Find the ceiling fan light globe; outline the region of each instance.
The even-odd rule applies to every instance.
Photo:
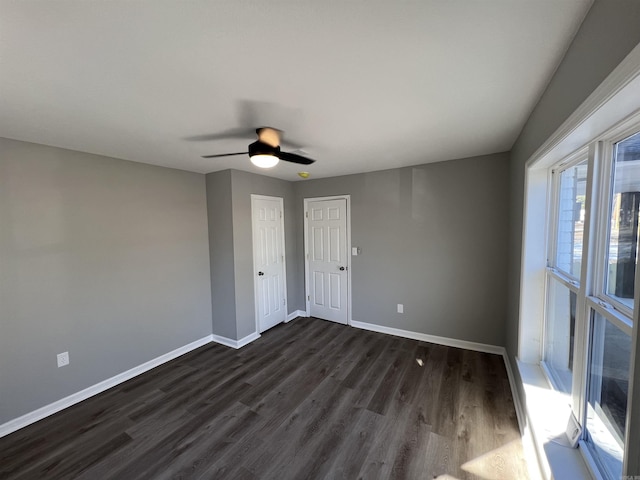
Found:
[[[271,168],[278,164],[279,160],[278,156],[266,154],[257,154],[250,157],[251,162],[256,166],[260,168]]]

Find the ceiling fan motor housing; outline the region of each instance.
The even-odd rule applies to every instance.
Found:
[[[266,155],[279,156],[280,152],[280,146],[274,147],[260,141],[257,141],[249,145],[248,150],[249,156],[251,157],[255,155]]]

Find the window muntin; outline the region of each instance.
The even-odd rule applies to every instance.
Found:
[[[575,335],[576,303],[577,295],[563,283],[553,276],[549,276],[548,282],[544,353],[545,366],[553,381],[555,387],[564,393],[571,394],[573,379],[574,345]]]
[[[557,187],[555,238],[555,252],[554,267],[573,278],[579,278],[582,264],[583,239],[587,174],[587,158],[580,162],[557,172]]]
[[[609,207],[609,219],[606,245],[607,249],[607,264],[605,269],[604,284],[605,295],[615,302],[633,310],[634,281],[638,255],[638,248],[640,216],[640,131],[614,144],[613,149],[613,161],[611,171],[611,188],[608,201]]]
[[[622,473],[629,378],[631,343],[631,337],[602,314],[592,310],[592,320],[589,350],[588,377],[585,440],[587,446],[603,472],[610,478],[620,478]]]

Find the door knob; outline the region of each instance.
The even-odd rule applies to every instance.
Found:
[[[260,271],[259,273],[258,271],[258,276],[263,276],[264,274],[264,272]]]
[[[344,266],[340,266],[339,269],[340,271],[344,271],[345,269],[345,267]]]

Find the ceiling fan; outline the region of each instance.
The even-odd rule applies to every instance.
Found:
[[[252,163],[261,168],[271,168],[278,164],[279,160],[305,165],[309,165],[315,162],[313,159],[290,152],[281,151],[280,145],[281,135],[281,131],[277,129],[269,127],[262,127],[255,130],[258,136],[258,140],[248,146],[248,151],[231,153],[207,155],[201,158],[214,158],[248,154]]]

